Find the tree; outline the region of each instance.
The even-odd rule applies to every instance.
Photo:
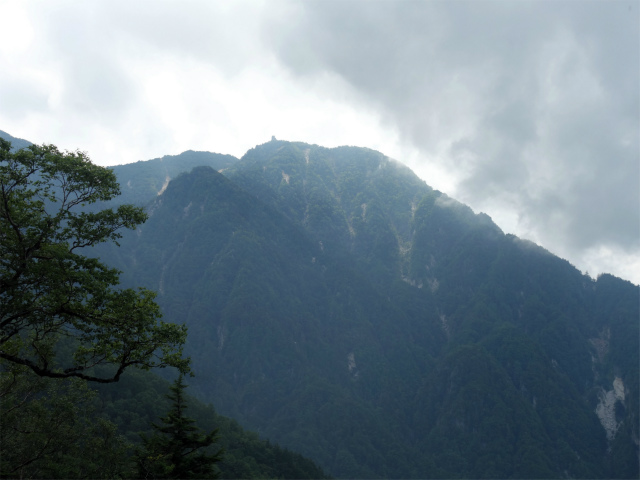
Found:
[[[126,478],[130,476],[130,460],[127,455],[130,446],[122,436],[118,435],[116,425],[103,418],[97,417],[95,400],[96,394],[85,381],[77,378],[55,379],[38,376],[25,366],[4,361],[3,369],[0,373],[0,410],[2,414],[0,425],[0,478]]]
[[[81,252],[90,253],[91,247],[103,242],[118,241],[122,227],[132,229],[147,219],[143,209],[128,205],[93,212],[85,208],[96,202],[109,200],[121,193],[115,175],[111,170],[94,165],[84,152],[61,152],[53,145],[33,146],[11,153],[9,141],[0,140],[0,358],[29,368],[39,376],[58,378],[74,377],[99,382],[116,382],[127,367],[145,368],[174,366],[184,373],[189,371],[189,360],[181,358],[187,327],[162,322],[160,309],[154,301],[155,293],[145,289],[117,289],[120,272]],[[97,375],[94,366],[109,366]]]
[[[194,420],[185,416],[186,404],[184,393],[186,385],[181,374],[170,388],[171,392],[167,396],[172,402],[168,414],[160,419],[164,425],[152,424],[156,432],[150,437],[142,436],[144,447],[136,454],[136,460],[138,467],[138,474],[140,478],[175,478],[179,479],[198,478],[218,478],[218,473],[214,465],[221,459],[223,450],[219,449],[214,453],[208,453],[203,450],[215,443],[218,439],[217,429],[205,435],[194,424]]]

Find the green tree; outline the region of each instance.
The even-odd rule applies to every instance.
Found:
[[[4,362],[0,374],[0,404],[2,419],[0,423],[0,478],[120,478],[130,476],[128,452],[130,446],[124,438],[116,433],[117,427],[106,419],[96,418],[95,394],[83,380],[77,378],[55,379],[38,376],[25,366]]]
[[[95,211],[84,208],[96,202],[109,200],[121,193],[114,173],[108,169],[94,165],[84,152],[61,152],[53,145],[33,146],[11,153],[9,141],[0,140],[0,359],[29,368],[39,376],[62,378],[72,377],[99,382],[115,382],[129,366],[143,368],[174,366],[184,373],[188,371],[189,359],[182,359],[182,348],[186,338],[186,327],[162,322],[160,310],[154,300],[155,294],[145,289],[117,289],[120,272],[81,252],[90,253],[91,247],[103,242],[117,242],[122,228],[132,229],[147,219],[143,209],[129,205]],[[97,375],[93,366],[109,365],[104,374]]]
[[[138,467],[138,474],[140,478],[176,478],[180,479],[195,478],[218,478],[218,473],[215,464],[221,460],[222,450],[218,448],[213,454],[204,450],[218,440],[218,433],[217,428],[208,434],[202,433],[200,429],[194,425],[194,420],[184,415],[187,407],[184,391],[186,385],[181,374],[170,388],[171,392],[167,396],[172,403],[167,415],[161,418],[163,425],[152,424],[156,431],[151,437],[142,436],[143,448],[137,452],[136,459]]]

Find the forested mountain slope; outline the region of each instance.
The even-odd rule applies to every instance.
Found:
[[[224,170],[238,161],[234,156],[190,150],[177,155],[167,155],[161,158],[110,167],[115,172],[121,187],[121,195],[113,200],[119,204],[125,203],[144,204],[148,202],[150,198],[161,193],[167,186],[170,180],[182,172],[186,172],[197,166],[207,166],[217,170]]]
[[[217,464],[221,478],[288,478],[292,479],[309,478],[313,479],[326,478],[326,474],[312,462],[298,454],[287,450],[260,438],[257,434],[245,430],[234,420],[217,414],[213,407],[188,396],[187,401],[187,414],[199,428],[207,432],[218,429],[219,440],[210,450],[223,449],[222,461]],[[140,433],[149,436],[153,434],[152,423],[158,423],[160,417],[166,414],[170,403],[166,396],[169,391],[169,382],[151,373],[136,370],[127,372],[117,384],[103,384],[98,386],[99,397],[99,412],[117,425],[119,430],[132,445],[140,444]]]
[[[503,233],[491,220],[428,186],[405,167],[374,151],[349,147],[330,149],[298,143],[274,141],[254,148],[222,174],[202,166],[171,180],[161,195],[148,194],[149,221],[123,240],[121,249],[97,252],[124,273],[125,283],[156,289],[167,320],[187,323],[189,330],[188,350],[197,374],[191,388],[220,411],[287,447],[307,455],[338,477],[473,477],[477,478],[572,477],[638,477],[638,348],[639,287],[605,274],[594,280],[538,246]]]

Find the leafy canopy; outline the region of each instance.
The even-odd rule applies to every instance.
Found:
[[[174,366],[184,373],[189,371],[189,360],[181,358],[187,327],[162,322],[160,310],[154,301],[155,293],[145,289],[117,289],[120,272],[105,265],[95,258],[80,253],[101,242],[118,241],[122,227],[132,229],[147,219],[141,208],[130,205],[96,211],[83,208],[98,201],[107,201],[121,193],[114,173],[108,169],[94,165],[84,152],[60,152],[54,145],[32,146],[14,153],[10,152],[10,143],[0,138],[0,359],[27,366],[38,375],[59,378],[73,377],[100,382],[116,382],[127,367],[144,368]],[[110,365],[104,375],[95,374],[93,366]]]
[[[0,410],[2,414],[0,429],[0,443],[2,450],[0,457],[0,478],[128,478],[130,474],[128,452],[131,446],[122,436],[117,434],[117,425],[98,415],[96,394],[85,381],[77,378],[55,379],[38,376],[25,366],[4,362],[0,371]]]

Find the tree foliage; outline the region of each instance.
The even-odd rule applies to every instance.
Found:
[[[116,382],[126,368],[132,366],[143,368],[174,366],[186,373],[189,361],[182,358],[182,347],[186,338],[186,327],[162,322],[160,310],[154,301],[155,293],[145,289],[117,289],[120,272],[83,253],[102,242],[117,242],[122,228],[133,229],[147,218],[142,209],[128,205],[93,212],[82,208],[98,201],[107,201],[119,194],[119,186],[112,171],[92,164],[84,152],[61,152],[54,146],[33,146],[11,153],[9,141],[0,140],[0,359],[29,367],[37,375],[58,378],[74,377],[100,382]],[[91,367],[108,364],[113,368],[104,376],[95,375]]]
[[[138,474],[140,478],[217,478],[216,463],[220,461],[222,454],[222,449],[211,453],[204,451],[219,439],[217,429],[207,434],[202,433],[199,428],[194,425],[195,421],[185,415],[187,405],[184,393],[186,386],[181,375],[170,388],[171,392],[167,396],[172,402],[168,413],[160,419],[163,425],[152,424],[156,431],[151,437],[143,436],[143,447],[137,455]]]
[[[4,362],[0,374],[0,409],[2,413],[2,421],[0,425],[0,477],[5,478],[115,478],[126,477],[129,472],[128,443],[117,431],[116,425],[104,418],[96,417],[95,394],[84,381],[77,378],[55,379],[38,376],[25,366]]]

